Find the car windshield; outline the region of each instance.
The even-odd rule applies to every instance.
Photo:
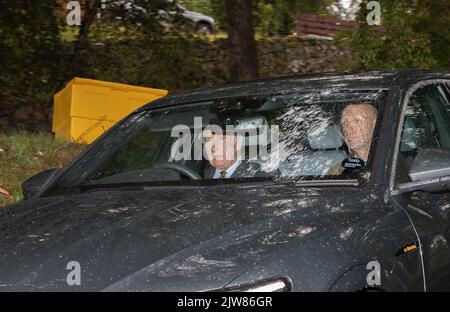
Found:
[[[340,90],[336,91],[319,91],[290,94],[257,95],[221,98],[160,108],[144,110],[136,113],[116,127],[87,153],[67,169],[65,174],[57,182],[54,189],[60,192],[85,186],[143,183],[147,185],[176,184],[190,184],[199,180],[208,181],[229,179],[223,183],[238,179],[242,181],[258,178],[273,180],[293,179],[297,180],[342,180],[367,178],[370,174],[371,147],[377,135],[377,123],[382,113],[385,96],[385,90]]]

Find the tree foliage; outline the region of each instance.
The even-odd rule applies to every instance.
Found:
[[[170,17],[170,23],[165,24],[160,15],[161,10],[176,11],[175,3],[180,3],[188,9],[214,16],[220,30],[227,30],[226,0],[106,0],[106,7],[100,10],[101,18],[93,11],[91,22],[83,18],[84,26],[68,26],[64,17],[58,17],[53,14],[58,1],[52,0],[0,0],[0,118],[4,112],[5,106],[24,102],[33,103],[37,110],[47,110],[51,108],[53,94],[76,75],[83,77],[175,90],[194,88],[209,83],[208,77],[201,69],[201,61],[196,56],[198,42],[204,40],[186,31],[187,25],[176,15]],[[383,36],[378,36],[366,22],[366,0],[362,3],[358,18],[359,26],[356,31],[343,34],[338,38],[338,42],[350,46],[354,52],[355,67],[359,69],[370,69],[388,67],[415,67],[450,69],[450,63],[448,49],[450,41],[449,0],[381,0]],[[256,31],[260,35],[287,35],[293,33],[295,22],[296,11],[322,14],[333,0],[253,0],[252,14]],[[97,10],[101,0],[79,0],[89,8]]]
[[[31,103],[45,114],[51,109],[53,95],[75,76],[134,84],[176,90],[200,86],[206,81],[198,67],[190,34],[182,31],[183,23],[178,23],[176,14],[171,21],[172,28],[166,31],[159,14],[159,10],[172,10],[175,4],[162,0],[134,0],[131,5],[124,5],[125,1],[108,1],[105,8],[100,10],[101,18],[97,18],[100,1],[88,0],[83,7],[85,11],[81,26],[68,26],[65,18],[54,15],[57,4],[55,0],[0,0],[0,72],[0,117],[5,111],[14,112],[14,107],[20,107],[24,102]],[[74,33],[76,37],[70,40],[61,34]],[[93,18],[91,22],[85,23],[91,9]]]
[[[322,14],[334,0],[253,0],[253,10],[255,30],[262,35],[289,35],[295,30],[296,12],[300,11],[305,12]],[[215,18],[217,24],[217,28],[221,31],[227,31],[227,24],[225,11],[226,0],[175,0],[179,3],[194,11],[209,15]]]
[[[30,0],[1,0],[0,4],[1,8],[0,13],[0,89],[7,89],[14,95],[24,97],[31,97],[38,102],[47,99],[48,90],[53,89],[58,80],[62,79],[61,66],[66,59],[60,34],[58,21],[53,13],[55,1],[51,0],[36,1]]]
[[[367,1],[363,1],[358,17],[359,25],[357,31],[341,35],[338,41],[348,44],[354,50],[356,58],[356,67],[364,69],[403,67],[438,68],[442,69],[449,68],[449,59],[448,48],[450,41],[449,31],[450,27],[449,16],[449,3],[445,0],[425,0],[421,1],[407,0],[390,1],[386,0],[380,0],[382,12],[381,20],[385,35],[381,36],[376,34],[373,27],[367,24],[366,19],[368,12],[366,8]]]

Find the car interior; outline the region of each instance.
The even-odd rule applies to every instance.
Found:
[[[307,137],[310,150],[302,153],[295,157],[291,157],[289,160],[285,161],[280,164],[280,169],[282,176],[315,176],[326,175],[328,170],[345,159],[347,155],[343,148],[344,144],[339,126],[335,125],[327,125],[311,129],[308,133]]]
[[[418,156],[418,154],[422,154],[430,149],[450,150],[450,129],[447,124],[450,124],[450,107],[448,102],[446,102],[446,96],[442,87],[438,86],[430,85],[417,90],[411,98],[410,104],[408,106],[405,115],[400,146],[400,153],[403,164],[406,168],[415,169],[414,161]],[[417,176],[409,172],[409,179],[413,181],[417,180]]]

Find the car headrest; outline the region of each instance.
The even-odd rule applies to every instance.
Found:
[[[259,134],[259,139],[264,139],[268,141],[263,142],[259,142],[259,144],[270,144],[270,128],[267,120],[264,116],[260,115],[255,115],[253,116],[246,117],[236,120],[235,125],[236,129],[244,131],[252,130],[252,132],[246,134],[245,143],[246,146],[251,145],[257,145],[257,138]],[[255,135],[250,135],[250,133],[257,134]]]
[[[340,148],[343,144],[342,133],[341,135],[340,127],[336,125],[321,125],[310,130],[307,136],[309,145],[313,149],[317,150],[336,149]]]
[[[418,134],[413,120],[411,116],[406,116],[404,122],[403,130],[402,134],[400,150],[402,152],[409,152],[414,150],[418,148],[420,143]]]

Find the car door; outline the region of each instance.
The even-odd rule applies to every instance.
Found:
[[[422,149],[439,149],[450,150],[450,100],[448,88],[444,83],[431,83],[418,88],[412,94],[408,101],[403,121],[403,125],[397,160],[396,173],[396,185],[411,181],[408,171],[417,153]],[[450,191],[437,193],[416,191],[406,195],[408,198],[401,203],[408,213],[416,229],[422,250],[424,274],[427,291],[450,291]]]

